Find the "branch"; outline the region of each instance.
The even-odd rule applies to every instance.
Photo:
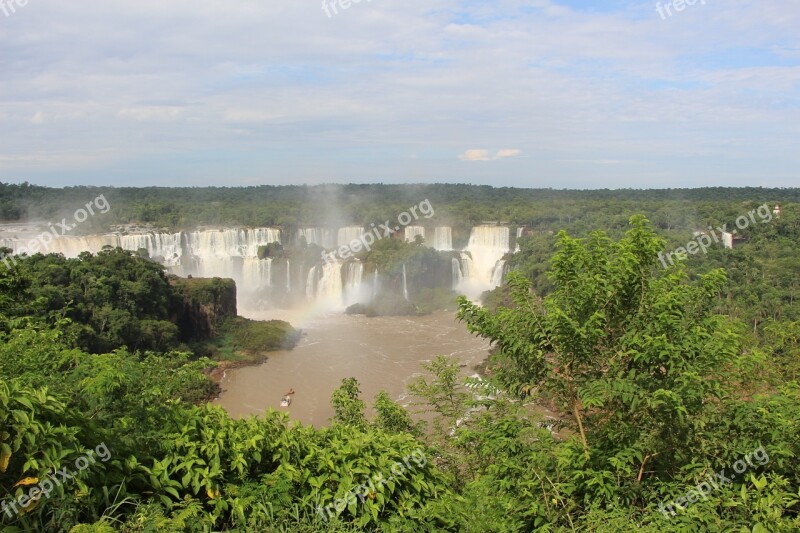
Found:
[[[572,402],[573,412],[579,428],[582,444],[584,450],[584,454],[587,460],[590,458],[588,443],[582,421],[582,419],[578,405],[578,398],[573,396]]]
[[[644,472],[645,467],[648,461],[652,458],[659,454],[661,452],[658,452],[651,455],[646,455],[642,463],[637,479],[637,483],[640,483],[642,479]]]

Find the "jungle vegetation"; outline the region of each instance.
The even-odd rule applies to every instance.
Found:
[[[797,295],[800,231],[795,191],[781,193],[782,218],[750,227],[746,241],[733,250],[714,249],[664,267],[657,254],[688,243],[694,226],[721,224],[766,201],[774,201],[779,191],[751,190],[700,190],[693,201],[664,199],[685,192],[553,193],[551,200],[575,204],[574,220],[558,230],[556,220],[514,219],[541,229],[524,236],[506,285],[488,296],[486,308],[461,298],[457,315],[471,331],[494,342],[488,373],[481,381],[462,382],[456,360],[440,356],[410,388],[416,404],[408,411],[384,395],[363,399],[357,380],[347,379],[331,398],[336,414],[327,428],[304,427],[273,411],[262,418],[233,419],[207,402],[209,361],[173,342],[178,334],[162,320],[169,306],[170,280],[147,260],[113,250],[72,260],[36,255],[0,272],[0,496],[5,502],[26,495],[53,471],[71,465],[87,451],[104,443],[113,457],[95,462],[19,512],[0,512],[5,531],[450,531],[454,532],[549,531],[797,531],[800,527],[800,313]],[[356,498],[347,496],[368,477],[391,474],[394,464],[421,451],[427,460]],[[746,463],[746,471],[691,500],[691,491],[715,473],[725,471],[762,449],[769,460]],[[474,214],[482,220],[500,213],[481,203],[482,188],[475,188]],[[122,261],[111,284],[98,282],[104,261]],[[509,192],[509,209],[536,210]],[[125,327],[105,328],[104,316],[140,332],[132,338]],[[370,421],[363,413],[368,401],[378,414]],[[340,501],[332,517],[319,510]],[[641,204],[648,218],[630,212]],[[548,216],[565,216],[563,204]],[[453,203],[473,201],[464,194]],[[143,206],[151,193],[141,191]]]

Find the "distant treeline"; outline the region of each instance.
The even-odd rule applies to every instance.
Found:
[[[109,214],[93,217],[76,230],[83,233],[103,229],[115,224],[143,223],[172,230],[193,228],[199,226],[273,226],[286,227],[359,224],[365,225],[396,219],[397,215],[427,198],[437,213],[428,223],[466,228],[483,222],[494,221],[543,229],[558,227],[579,231],[599,227],[625,227],[630,215],[644,213],[657,227],[668,230],[702,224],[710,217],[716,219],[738,214],[737,209],[743,203],[800,202],[800,188],[776,189],[754,187],[644,190],[571,190],[500,188],[462,184],[348,185],[177,188],[83,187],[50,188],[26,184],[0,184],[0,220],[7,222],[32,220],[51,221],[67,216],[102,193],[112,206]]]

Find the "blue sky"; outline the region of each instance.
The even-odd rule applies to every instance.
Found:
[[[329,17],[320,0],[108,0],[101,3],[30,0],[23,6],[0,0],[0,45],[0,180],[57,186],[81,184],[202,186],[342,182],[451,182],[527,187],[584,188],[735,186],[800,186],[800,2],[793,0],[700,0],[678,12],[671,2],[510,0],[491,1],[365,0],[342,9],[342,0],[327,0]],[[657,5],[670,7],[671,16],[658,15]]]

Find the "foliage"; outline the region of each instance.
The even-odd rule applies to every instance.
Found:
[[[300,332],[296,330],[287,322],[278,320],[262,321],[255,321],[240,317],[233,317],[225,320],[219,327],[216,337],[209,341],[196,346],[196,352],[201,353],[218,360],[239,361],[257,361],[262,360],[266,352],[280,350],[287,350],[295,347],[300,337]]]
[[[118,189],[119,217],[141,217],[178,226],[189,222],[190,209],[207,220],[289,224],[325,214],[292,205],[321,191],[342,199],[356,222],[375,222],[422,192],[455,225],[507,219],[536,229],[522,237],[508,286],[494,294],[490,308],[460,300],[459,315],[473,332],[493,341],[495,348],[485,377],[465,379],[456,358],[436,357],[409,389],[415,396],[416,419],[383,392],[374,399],[374,419],[367,419],[358,381],[347,378],[333,395],[334,419],[328,428],[304,427],[273,411],[259,418],[235,419],[204,400],[215,389],[204,373],[213,363],[183,350],[169,319],[175,297],[203,299],[192,311],[228,336],[223,345],[253,351],[287,337],[289,325],[215,320],[234,304],[226,281],[176,281],[145,259],[111,250],[74,260],[37,255],[0,270],[0,489],[5,500],[26,494],[25,478],[42,478],[104,442],[113,455],[108,462],[98,462],[19,515],[0,514],[0,523],[9,531],[654,531],[795,531],[800,529],[800,388],[798,384],[797,217],[787,204],[781,221],[750,228],[748,243],[732,251],[712,250],[664,270],[657,253],[687,241],[686,230],[694,224],[719,224],[778,194],[797,200],[796,191],[740,190],[581,192],[498,190],[460,186],[423,187],[420,191],[382,186],[341,187],[198,190],[188,208],[157,189]],[[659,505],[677,500],[713,473],[726,469],[761,446],[770,458],[671,517],[660,513]],[[404,263],[410,276],[440,261],[415,243],[381,244],[373,257],[391,283]],[[0,186],[0,211],[11,217],[39,208],[44,216],[57,213],[52,190],[26,186]],[[59,191],[65,201],[88,194],[86,189]],[[626,216],[636,209],[651,213],[653,223]],[[286,247],[282,252],[294,262],[304,251]],[[404,473],[389,480],[397,463],[406,461]],[[558,224],[570,227],[570,233],[548,234]],[[357,199],[365,191],[375,203]],[[422,288],[411,299],[427,298]],[[466,238],[456,226],[455,240]]]
[[[360,393],[359,384],[355,378],[347,378],[342,381],[342,385],[334,391],[331,403],[335,411],[333,422],[364,429],[368,423],[364,414],[365,404],[359,397]]]

